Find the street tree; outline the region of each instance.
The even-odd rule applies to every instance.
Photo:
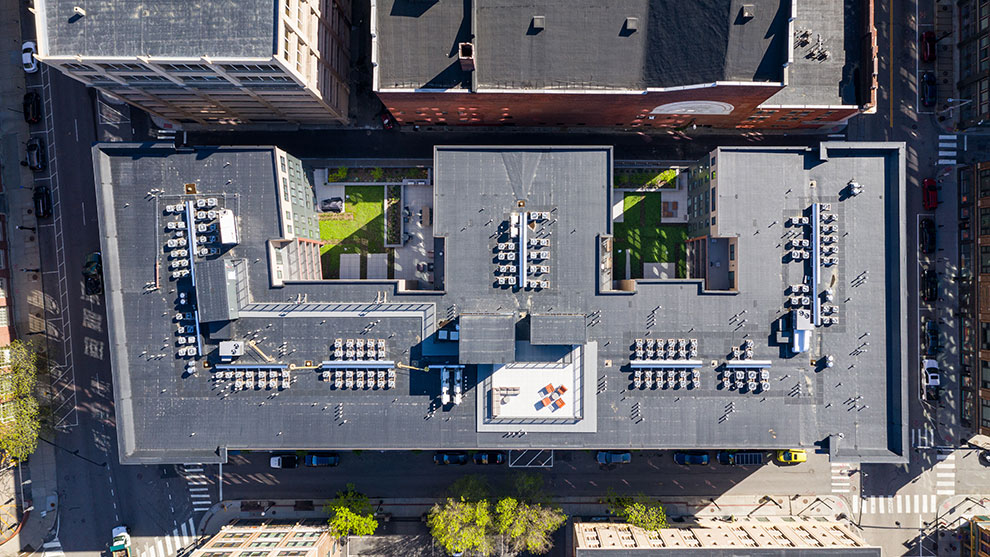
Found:
[[[378,522],[374,515],[374,511],[366,495],[357,491],[354,485],[349,483],[343,491],[338,491],[335,498],[328,503],[323,509],[329,514],[329,521],[330,529],[334,536],[341,538],[353,535],[358,536],[372,535],[377,528]]]
[[[631,524],[647,530],[656,530],[664,528],[668,525],[665,511],[658,501],[650,499],[641,495],[635,496],[620,496],[609,490],[608,495],[602,500],[610,513]]]
[[[0,454],[0,463],[4,466],[25,460],[36,450],[39,436],[42,428],[42,413],[36,388],[39,365],[39,355],[32,344],[14,340],[10,345],[0,348]]]
[[[566,517],[560,509],[538,504],[528,504],[511,497],[504,497],[497,502],[495,509],[495,530],[498,537],[500,552],[503,556],[514,555],[524,551],[533,554],[544,554],[552,548],[551,534],[566,522]]]
[[[434,538],[447,552],[452,554],[466,552],[487,556],[492,555],[494,550],[492,535],[492,519],[490,505],[487,499],[475,501],[457,500],[447,497],[443,503],[435,504],[429,513],[427,523]]]

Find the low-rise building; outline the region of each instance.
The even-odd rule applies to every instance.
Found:
[[[191,553],[189,557],[337,557],[341,555],[338,540],[331,535],[326,519],[237,519],[222,527],[220,531],[209,540],[201,544]]]

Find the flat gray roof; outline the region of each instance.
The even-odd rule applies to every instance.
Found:
[[[52,56],[86,56],[109,57],[120,56],[225,57],[271,57],[275,51],[276,0],[213,0],[202,2],[192,2],[188,0],[157,0],[150,2],[139,0],[35,0],[37,15],[41,54]],[[85,9],[85,16],[75,15],[74,6]]]
[[[780,82],[787,51],[790,0],[632,0],[618,5],[588,0],[519,3],[509,0],[442,0],[433,3],[404,0],[376,0],[378,59],[379,88],[468,88],[472,81],[480,89],[617,89],[640,90],[652,87],[672,87],[723,81]],[[458,42],[470,42],[473,32],[477,70],[472,72],[461,70],[457,57]],[[755,6],[753,18],[740,17],[743,3]],[[534,27],[533,16],[544,16],[545,27],[541,30]],[[627,24],[627,18],[635,18],[635,32]]]
[[[510,314],[472,315],[462,315],[459,319],[460,325],[459,362],[465,364],[490,364],[511,362],[515,360],[515,315]]]
[[[588,324],[584,314],[533,314],[530,321],[531,343],[539,345],[584,344],[587,340],[587,332]]]
[[[907,449],[906,435],[905,288],[903,143],[826,143],[820,148],[723,148],[716,151],[719,234],[737,236],[738,294],[708,293],[694,280],[638,281],[635,292],[603,292],[598,283],[600,238],[611,233],[612,152],[609,147],[436,147],[434,165],[434,231],[441,241],[446,291],[400,291],[389,281],[316,281],[270,287],[265,242],[278,236],[273,149],[267,148],[215,148],[177,152],[169,145],[105,144],[94,147],[121,461],[131,463],[216,461],[229,449],[685,448],[810,448],[829,438],[832,457],[845,461],[904,462]],[[212,354],[221,338],[254,339],[261,353],[285,365],[329,360],[334,338],[375,338],[387,341],[386,359],[419,366],[458,362],[457,350],[435,342],[437,327],[469,314],[510,314],[496,324],[523,334],[526,316],[565,314],[583,318],[588,342],[597,344],[596,369],[594,432],[565,434],[533,431],[522,437],[477,430],[477,415],[486,366],[467,365],[463,403],[439,408],[438,374],[398,368],[395,389],[333,389],[317,369],[295,369],[289,389],[233,391],[228,383],[214,381],[210,369],[185,374],[185,360],[176,358],[172,317],[146,318],[175,312],[175,284],[163,278],[160,292],[146,292],[163,239],[162,205],[184,199],[183,183],[196,182],[201,195],[219,196],[237,217],[242,242],[219,256],[248,261],[247,301],[239,304],[239,319],[203,338],[205,351]],[[774,329],[787,311],[784,289],[800,280],[800,266],[784,261],[782,222],[816,202],[831,203],[840,227],[839,262],[835,285],[840,323],[814,332],[811,352],[794,357],[781,348]],[[549,211],[550,218],[534,230],[550,241],[549,288],[517,291],[494,284],[494,251],[502,226],[522,200],[527,211]],[[634,390],[629,365],[635,338],[698,338],[701,382],[697,389]],[[770,389],[760,395],[721,390],[718,369],[732,348],[747,339],[755,341],[755,359],[770,361]],[[579,319],[574,317],[559,330],[561,345],[573,340]],[[866,191],[846,199],[839,194],[853,176]],[[249,349],[237,364],[265,364],[262,355]],[[836,366],[825,370],[811,362],[834,354]],[[504,329],[479,338],[503,339],[510,335]],[[557,330],[536,317],[537,329]],[[152,187],[164,190],[159,197],[146,196]],[[852,280],[866,270],[867,282]]]

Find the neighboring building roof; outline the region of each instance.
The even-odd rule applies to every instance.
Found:
[[[395,0],[376,0],[376,25],[378,88],[467,88],[473,79],[477,89],[614,89],[637,90],[711,83],[716,81],[781,82],[787,54],[790,0],[633,0],[618,6],[593,0],[516,2],[509,0],[442,1],[433,3],[414,3]],[[459,68],[458,43],[471,41],[473,31],[477,75]],[[754,6],[752,19],[740,15],[744,4]],[[536,29],[533,16],[543,16],[544,28]]]
[[[857,99],[857,87],[862,87],[861,81],[869,81],[870,69],[861,67],[861,59],[863,35],[863,2],[815,1],[801,1],[796,4],[796,18],[793,24],[797,35],[792,62],[788,68],[787,85],[762,104],[770,106],[835,106],[839,105],[852,106],[863,104],[866,100]]]
[[[532,314],[530,323],[531,335],[531,343],[540,345],[584,344],[587,340],[587,330],[588,324],[583,314]]]
[[[610,147],[436,147],[434,161],[434,230],[445,291],[402,291],[381,281],[292,281],[273,289],[268,264],[267,240],[279,237],[274,149],[246,147],[175,151],[173,145],[103,144],[94,149],[120,453],[124,463],[207,462],[223,459],[224,447],[277,449],[666,448],[812,448],[827,437],[834,459],[898,462],[906,459],[906,300],[903,143],[825,143],[821,149],[737,147],[716,150],[718,233],[736,238],[738,294],[704,293],[698,280],[653,280],[636,282],[636,292],[603,292],[599,255],[612,231],[612,152]],[[235,390],[207,369],[182,374],[188,359],[174,358],[175,284],[163,278],[161,291],[149,295],[164,237],[164,204],[186,199],[183,184],[196,182],[200,196],[214,197],[236,213],[241,242],[217,257],[247,261],[246,293],[238,293],[238,319],[204,330],[204,351],[212,355],[221,339],[256,341],[235,364],[266,364],[266,356],[284,367],[329,359],[334,339],[376,338],[388,344],[381,359],[420,366],[458,362],[489,361],[512,356],[510,340],[524,340],[527,315],[536,341],[580,341],[579,318],[556,319],[555,315],[594,316],[585,329],[585,388],[596,403],[579,407],[574,397],[562,410],[580,412],[584,432],[527,431],[525,436],[505,437],[504,431],[480,431],[478,415],[490,390],[484,365],[467,365],[462,404],[443,408],[443,419],[425,419],[439,394],[438,374],[398,368],[394,389],[335,389],[317,369],[291,369],[291,386],[268,403],[268,390]],[[809,353],[791,357],[776,331],[787,312],[785,290],[801,280],[803,266],[783,262],[784,219],[804,212],[812,201],[832,203],[841,231],[836,294],[840,323],[814,332]],[[498,243],[519,206],[550,214],[532,233],[550,241],[548,288],[521,291],[496,284]],[[701,380],[699,388],[633,390],[628,365],[636,338],[698,339]],[[771,386],[764,395],[722,390],[717,366],[744,339],[754,340],[755,360],[770,360]],[[515,362],[538,369],[567,356],[567,347],[515,343]],[[435,342],[437,328],[460,318],[461,343]],[[839,200],[851,176],[865,186],[864,194]],[[817,369],[808,358],[836,355],[835,370]],[[339,403],[346,421],[313,400]],[[503,395],[538,400],[532,389]],[[638,403],[639,420],[630,420],[629,404]],[[850,282],[866,270],[869,280]]]
[[[515,360],[515,325],[516,319],[513,314],[507,314],[493,315],[462,315],[459,320],[460,328],[459,362],[463,364],[490,364],[511,362]]]
[[[239,282],[243,282],[242,272],[238,272],[235,267],[243,266],[245,262],[228,259],[206,260],[198,265],[196,292],[200,320],[204,322],[225,321],[238,318],[239,303],[237,294],[243,287],[239,288]]]
[[[202,2],[182,0],[35,0],[35,8],[40,14],[39,21],[45,21],[44,29],[39,29],[40,53],[47,56],[69,56],[118,57],[122,56],[215,57],[271,57],[275,51],[277,0],[214,0]],[[85,16],[74,13],[74,7],[84,8]]]

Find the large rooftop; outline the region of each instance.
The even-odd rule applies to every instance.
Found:
[[[781,82],[782,66],[787,57],[789,0],[635,0],[622,3],[622,7],[593,0],[516,2],[509,0],[442,0],[435,2],[418,2],[407,0],[375,0],[378,85],[379,89],[404,88],[450,89],[474,87],[481,89],[615,89],[636,90],[710,83],[717,81]],[[458,43],[473,41],[475,49],[476,75],[461,69],[458,60]],[[755,6],[752,19],[741,16],[743,4]],[[535,25],[534,16],[543,16],[543,29]]]
[[[122,56],[213,57],[271,57],[275,49],[276,0],[213,0],[202,2],[178,0],[37,0],[33,3],[38,11],[40,52],[47,56],[69,56],[118,57]],[[74,12],[75,7],[83,8],[85,16]]]
[[[599,278],[601,240],[611,235],[612,153],[609,147],[437,147],[434,164],[436,261],[441,290],[405,290],[411,285],[384,281],[309,281],[271,288],[266,243],[278,236],[274,151],[269,148],[221,148],[177,152],[167,145],[105,144],[94,148],[121,455],[123,462],[183,462],[221,459],[222,449],[367,448],[809,448],[831,437],[830,452],[844,460],[902,461],[905,449],[904,291],[903,154],[900,143],[829,143],[820,148],[724,148],[717,150],[719,235],[737,237],[739,293],[708,293],[697,280],[639,280],[634,291],[611,291]],[[238,305],[235,321],[204,324],[199,340],[213,365],[220,340],[253,342],[235,364],[267,370],[292,365],[290,388],[235,390],[198,359],[176,357],[174,315],[187,280],[170,281],[163,251],[164,207],[205,196],[218,198],[237,215],[241,243],[194,263],[203,280],[221,283],[214,260],[228,260],[247,273],[224,295]],[[817,202],[831,203],[842,233],[835,283],[840,323],[814,331],[810,352],[794,356],[783,348],[774,331],[785,314],[786,286],[801,282],[801,266],[783,260],[783,222]],[[438,340],[438,327],[449,333],[459,321],[466,368],[448,368],[452,378],[463,374],[463,402],[441,405],[440,372],[397,368],[394,389],[335,389],[314,366],[333,358],[333,338],[382,338],[387,346],[380,360],[424,365],[458,364],[458,342]],[[697,388],[634,390],[629,365],[635,338],[698,339],[701,381]],[[550,213],[526,229],[530,239],[548,239],[547,285],[527,290],[496,283],[499,244],[508,240],[513,215],[526,211]],[[718,374],[733,346],[753,339],[756,360],[769,361],[770,388],[757,394],[722,389]],[[568,387],[560,408],[541,406],[542,383]],[[848,199],[840,195],[853,176],[866,190]],[[545,382],[519,376],[527,368],[554,376]],[[832,369],[812,363],[828,355],[837,358]],[[185,194],[187,183],[197,183],[197,195]],[[200,361],[196,373],[188,374],[186,363]],[[505,435],[508,426],[527,435]]]

